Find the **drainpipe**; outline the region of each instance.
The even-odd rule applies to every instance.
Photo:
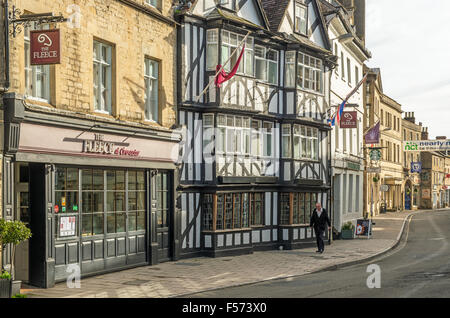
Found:
[[[4,21],[5,50],[4,55],[5,53],[5,82],[3,87],[0,87],[0,93],[4,93],[8,91],[10,86],[10,71],[9,52],[10,48],[9,47],[9,15],[8,0],[5,0],[4,5],[3,3],[4,9],[4,13],[5,23]]]

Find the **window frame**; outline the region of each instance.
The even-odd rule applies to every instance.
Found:
[[[93,96],[94,100],[93,104],[95,112],[107,114],[112,115],[113,100],[112,102],[113,94],[113,55],[114,47],[113,45],[94,38],[93,43],[93,53],[96,49],[96,43],[98,46],[100,55],[103,47],[105,47],[107,56],[110,59],[105,61],[97,59],[93,54]],[[105,67],[107,71],[106,78],[107,86],[103,88],[103,73],[102,71]],[[106,90],[109,98],[107,104],[102,98],[102,94],[103,90]],[[94,70],[95,72],[95,65],[98,65],[98,81],[96,84]],[[96,88],[97,90],[97,94],[95,94]]]
[[[145,87],[146,92],[145,95],[146,96],[145,100],[145,104],[144,117],[146,121],[158,123],[159,121],[159,114],[160,106],[159,108],[160,100],[159,96],[160,82],[160,74],[162,74],[160,65],[161,65],[160,61],[149,57],[145,57],[144,75]],[[156,83],[156,104],[154,105],[148,105],[150,99],[148,95],[150,85],[151,81]],[[150,64],[155,64],[157,67],[156,72],[156,76],[148,74]],[[156,107],[152,113],[152,107]],[[149,114],[152,114],[152,118],[150,118]],[[153,118],[153,115],[156,115],[156,118]],[[150,110],[149,107],[150,106]]]
[[[300,34],[304,36],[308,36],[308,26],[309,12],[308,7],[304,2],[303,0],[298,0],[294,1],[294,31],[295,33]],[[306,15],[302,17],[301,15],[297,16],[297,8],[303,9]],[[301,30],[297,20],[301,21],[304,20],[305,26],[304,25],[304,30]]]

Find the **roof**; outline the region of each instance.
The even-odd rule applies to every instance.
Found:
[[[267,14],[268,19],[271,31],[276,32],[278,31],[279,27],[284,16],[287,8],[291,0],[261,0],[261,2],[263,9]]]

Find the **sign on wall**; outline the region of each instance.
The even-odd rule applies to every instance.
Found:
[[[342,117],[340,121],[340,128],[346,128],[350,129],[357,128],[357,111],[349,111],[345,112],[345,110],[342,114]]]
[[[75,229],[76,231],[76,217],[74,216],[63,216],[61,217],[60,218],[60,235],[61,237],[66,236],[75,236],[76,234]]]
[[[403,143],[403,147],[404,151],[409,152],[433,151],[443,151],[450,150],[450,140],[418,140],[414,141],[404,141]]]
[[[30,61],[31,65],[39,65],[60,64],[60,29],[52,29],[50,30],[38,30],[30,31],[30,55],[31,53]]]
[[[431,199],[431,190],[429,189],[422,189],[422,199]]]
[[[422,163],[420,162],[411,162],[411,173],[421,173],[422,171]]]
[[[371,160],[377,161],[380,160],[382,155],[380,150],[378,149],[374,149],[370,151],[369,155]]]

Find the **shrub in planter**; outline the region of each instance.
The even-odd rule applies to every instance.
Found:
[[[342,227],[341,233],[342,239],[353,239],[354,237],[354,233],[355,227],[352,222],[348,221],[350,222],[345,223]]]
[[[8,244],[12,245],[11,274],[3,272],[0,281],[0,297],[12,297],[12,296],[20,293],[21,281],[15,281],[15,254],[17,245],[31,237],[31,233],[30,229],[26,227],[24,223],[20,221],[6,221],[2,219],[0,221],[0,242],[3,247]],[[6,290],[8,290],[8,294],[6,296]]]

